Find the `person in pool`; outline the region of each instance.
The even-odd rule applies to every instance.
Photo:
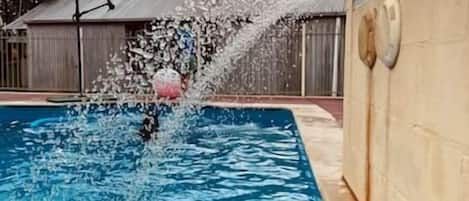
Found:
[[[193,32],[188,24],[183,24],[177,31],[179,38],[177,42],[179,47],[182,49],[179,53],[181,59],[185,61],[183,65],[179,66],[179,68],[169,69],[160,69],[155,73],[153,86],[155,93],[158,97],[156,98],[163,98],[174,99],[181,96],[188,88],[191,80],[191,75],[195,74],[197,70],[197,66],[195,42],[195,33]],[[159,117],[157,108],[150,107],[146,113],[142,123],[142,127],[139,134],[146,143],[149,140],[158,138],[159,126]]]
[[[158,111],[155,107],[155,109],[150,109],[145,113],[144,118],[142,123],[142,127],[139,132],[139,135],[145,143],[153,139],[157,139],[158,138],[159,126],[159,116]]]

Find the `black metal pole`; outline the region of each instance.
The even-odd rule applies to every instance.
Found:
[[[78,71],[79,79],[79,97],[73,97],[57,98],[49,97],[47,100],[51,102],[57,103],[74,102],[80,102],[85,100],[84,97],[85,97],[84,90],[83,73],[84,71],[82,61],[82,43],[81,38],[82,40],[81,25],[81,16],[88,13],[106,6],[108,6],[109,10],[111,10],[115,8],[115,6],[112,2],[111,0],[107,0],[107,2],[94,8],[81,12],[80,13],[79,1],[81,0],[75,0],[76,7],[74,16],[73,17],[76,27],[77,43],[78,63],[78,67],[79,73]],[[110,100],[115,100],[111,98]],[[0,17],[0,21],[1,23],[1,19]]]
[[[84,97],[83,74],[82,54],[81,37],[81,23],[80,19],[83,14],[86,14],[92,11],[96,10],[105,6],[108,6],[110,10],[113,10],[115,7],[111,0],[107,0],[107,2],[94,8],[81,12],[80,9],[79,4],[79,0],[75,0],[76,6],[76,8],[74,18],[76,24],[77,40],[78,59],[79,79],[79,87],[80,97]]]
[[[79,6],[79,0],[74,1],[76,2],[75,20],[76,24],[77,44],[78,56],[78,60],[79,80],[79,87],[80,97],[84,97],[83,86],[83,74],[82,57],[81,50],[82,52],[81,41],[81,29],[80,18],[81,16]]]

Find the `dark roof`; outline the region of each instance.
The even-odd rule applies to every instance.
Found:
[[[112,0],[116,7],[114,10],[109,10],[105,7],[82,16],[82,20],[85,22],[138,22],[151,21],[153,18],[167,16],[171,13],[174,13],[175,9],[183,5],[185,0]],[[27,24],[44,23],[71,23],[75,8],[75,0],[50,0],[42,3],[36,7],[5,27],[7,29],[27,29]],[[318,5],[313,12],[318,13],[344,13],[345,8],[344,3],[345,0],[311,0],[314,1],[318,1]],[[81,10],[92,8],[106,2],[105,0],[80,0],[80,4]],[[228,0],[232,2],[237,0]]]
[[[116,6],[114,10],[109,10],[105,7],[82,16],[82,20],[85,22],[114,22],[125,21],[129,22],[136,21],[149,21],[156,17],[162,16],[172,11],[177,7],[183,5],[184,0],[111,0]],[[72,17],[75,12],[75,0],[49,0],[42,3],[27,13],[8,25],[7,25],[6,29],[22,29],[26,28],[26,24],[41,23],[68,23],[73,22]],[[86,10],[98,6],[106,2],[105,0],[80,0],[80,10]]]

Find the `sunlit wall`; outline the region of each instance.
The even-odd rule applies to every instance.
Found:
[[[395,68],[391,70],[378,60],[372,70],[363,64],[358,55],[358,27],[363,13],[376,6],[382,0],[367,0],[355,5],[351,0],[347,0],[348,7],[345,76],[345,115],[344,124],[345,142],[344,175],[348,183],[360,201],[366,201],[368,196],[373,201],[469,201],[469,0],[400,0],[402,23],[402,37],[400,53]]]

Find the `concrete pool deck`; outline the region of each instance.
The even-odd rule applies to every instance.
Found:
[[[225,96],[219,96],[211,97],[209,101],[220,102],[252,103],[284,104],[306,104],[304,105],[313,104],[318,105],[333,115],[337,122],[342,125],[343,102],[342,98],[320,97],[303,97],[281,96],[229,96],[223,95]],[[44,93],[22,92],[0,92],[0,102],[15,102],[18,104],[27,104],[32,101],[35,102],[39,102],[42,104],[48,104],[45,100],[49,97],[57,97],[67,95],[71,95],[69,92],[68,94],[62,93]]]
[[[294,98],[280,97],[275,98],[257,97],[241,97],[234,98],[227,95],[222,97],[214,97],[207,105],[230,107],[280,108],[288,109],[292,111],[304,143],[308,157],[314,171],[321,192],[325,201],[354,201],[356,200],[347,186],[342,177],[343,133],[341,126],[342,116],[342,102],[340,99],[320,98]],[[64,94],[10,93],[6,93],[0,92],[0,105],[57,105],[45,102],[45,98],[51,96],[59,96]]]

